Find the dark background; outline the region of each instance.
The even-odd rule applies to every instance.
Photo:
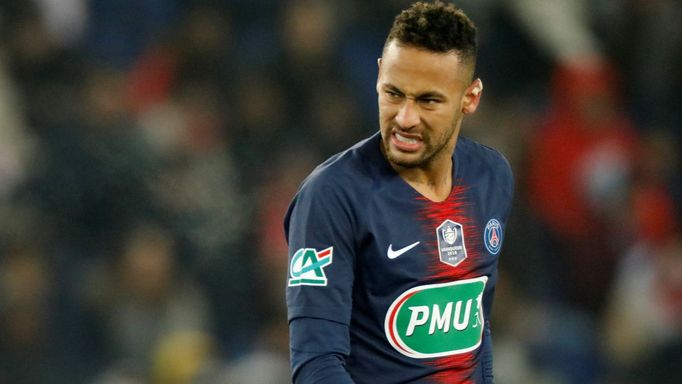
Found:
[[[288,383],[288,345],[284,295],[287,261],[282,216],[300,181],[318,162],[378,130],[375,85],[377,60],[391,21],[407,1],[241,0],[7,0],[0,2],[0,383]],[[510,160],[516,176],[516,197],[503,248],[494,314],[495,370],[497,383],[680,383],[682,351],[682,237],[680,233],[681,174],[680,169],[681,3],[674,0],[527,1],[463,1],[458,3],[480,27],[478,73],[486,86],[479,112],[465,120],[463,134],[499,149]]]

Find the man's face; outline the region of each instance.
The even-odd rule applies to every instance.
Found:
[[[468,64],[460,62],[457,53],[437,53],[391,42],[386,48],[379,63],[379,76],[377,82],[381,136],[383,151],[388,160],[395,166],[411,168],[418,167],[427,168],[432,161],[443,156],[450,156],[454,148],[461,124],[463,114],[473,112],[480,97],[480,79],[470,83],[471,74]]]

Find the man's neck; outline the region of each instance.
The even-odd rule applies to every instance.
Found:
[[[408,168],[404,167],[393,167],[396,171],[405,181],[422,195],[430,200],[437,202],[444,201],[450,194],[452,187],[452,176],[453,162],[450,154],[444,151],[443,155],[448,155],[437,159],[433,159],[430,163],[423,167]]]

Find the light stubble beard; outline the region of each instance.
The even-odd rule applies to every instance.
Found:
[[[405,161],[394,156],[390,149],[390,142],[392,135],[390,130],[388,136],[382,139],[381,143],[382,151],[387,160],[392,164],[396,166],[409,169],[422,167],[426,166],[435,159],[438,155],[442,155],[447,146],[452,139],[453,135],[455,135],[457,130],[458,121],[456,118],[451,125],[449,130],[446,133],[446,137],[437,148],[434,148],[429,136],[423,137],[424,151],[422,156],[412,161]]]

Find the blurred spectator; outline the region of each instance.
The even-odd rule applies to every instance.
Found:
[[[7,71],[1,48],[0,49],[0,197],[6,196],[12,193],[15,188],[28,178],[30,167],[30,158],[35,154],[36,148],[35,140],[27,131],[23,115],[18,112],[19,100],[15,86]]]
[[[298,0],[287,4],[282,13],[282,52],[273,70],[286,93],[287,110],[287,135],[310,146],[320,148],[322,153],[327,156],[339,150],[343,143],[353,143],[368,131],[351,102],[350,90],[345,89],[344,83],[341,53],[339,42],[345,16],[342,8],[329,0]]]
[[[108,237],[127,224],[128,220],[141,213],[154,211],[143,182],[153,168],[154,159],[126,108],[123,97],[124,77],[120,71],[101,68],[96,68],[85,75],[84,83],[78,95],[82,97],[77,113],[69,115],[67,120],[51,121],[43,135],[44,159],[31,182],[29,193],[57,224],[62,240],[81,250],[91,246],[97,247],[101,241],[108,241]]]
[[[614,382],[641,383],[667,383],[680,382],[680,370],[670,368],[676,365],[670,360],[676,353],[678,360],[682,349],[680,343],[682,334],[682,239],[677,229],[665,239],[652,243],[642,241],[631,248],[619,269],[604,323],[606,350],[612,365],[611,375]],[[658,212],[665,216],[668,212]]]
[[[669,354],[682,351],[680,344],[682,333],[682,240],[680,234],[680,217],[674,200],[666,183],[677,170],[676,151],[668,133],[647,134],[643,149],[644,160],[638,164],[636,182],[631,195],[631,210],[636,231],[629,247],[624,251],[609,298],[608,307],[604,320],[605,351],[611,364],[611,379],[617,381],[629,377],[628,383],[671,382],[679,381],[679,376],[668,377],[664,368]]]
[[[538,299],[524,293],[523,286],[504,268],[501,272],[502,289],[496,292],[495,313],[493,317],[493,325],[497,331],[494,346],[496,369],[496,382],[502,384],[541,383],[545,384],[566,383],[597,382],[602,371],[602,362],[598,354],[596,325],[593,318],[571,305],[558,304],[554,301]]]
[[[2,310],[2,355],[9,357],[1,360],[3,364],[0,375],[3,382],[12,382],[23,383],[34,382],[47,383],[50,374],[48,368],[55,358],[51,351],[46,348],[50,343],[50,294],[52,277],[44,256],[29,248],[10,248],[3,258],[3,262],[0,266],[2,286],[1,294]]]
[[[568,299],[591,311],[597,311],[601,309],[604,294],[610,283],[616,254],[614,242],[630,229],[623,226],[622,214],[627,201],[633,167],[639,144],[632,122],[621,112],[613,68],[599,63],[595,65],[557,68],[553,83],[552,105],[529,150],[530,166],[528,194],[532,209],[547,228],[547,235],[557,243],[546,251],[561,264],[555,272],[558,281],[563,281]]]
[[[62,338],[65,324],[63,315],[60,311],[59,284],[58,280],[60,276],[54,272],[55,264],[41,244],[33,240],[33,244],[17,240],[0,252],[0,340],[0,353],[2,357],[0,365],[0,381],[10,383],[63,384],[84,381],[92,368],[87,366],[97,360],[90,358],[80,350],[77,340],[66,340]]]
[[[50,35],[62,46],[72,47],[81,42],[83,38],[87,21],[86,0],[34,0],[40,10],[46,28]]]
[[[682,90],[682,79],[679,75],[679,69],[682,65],[682,27],[679,22],[679,16],[682,12],[682,3],[675,0],[660,0],[652,1],[630,0],[617,4],[604,1],[601,7],[601,19],[595,20],[596,29],[609,43],[613,55],[618,61],[627,80],[623,85],[629,97],[631,110],[645,129],[653,128],[666,130],[679,136],[679,128],[682,123],[682,112],[679,108],[679,95]]]
[[[155,169],[155,175],[146,181],[154,199],[186,238],[200,257],[214,257],[226,251],[226,247],[237,245],[244,229],[243,220],[248,212],[237,209],[241,204],[239,175],[229,150],[231,137],[227,129],[227,116],[221,108],[223,98],[219,90],[209,83],[192,81],[183,84],[162,108],[163,114],[156,119],[145,120],[144,132],[153,152],[160,160],[160,168]]]
[[[87,55],[98,63],[122,69],[128,68],[134,60],[148,45],[162,38],[177,19],[178,15],[177,2],[170,0],[121,0],[117,1],[101,0],[90,0],[88,4],[87,40],[85,44]]]
[[[104,375],[121,374],[120,368],[125,374],[143,382],[184,383],[199,372],[211,357],[212,340],[209,332],[212,321],[206,299],[191,277],[182,271],[177,254],[177,245],[169,232],[152,224],[142,223],[134,226],[124,235],[120,254],[114,261],[113,275],[100,276],[105,281],[110,281],[110,291],[100,298],[98,310],[107,321],[106,334],[112,361]]]
[[[288,357],[289,345],[286,305],[281,291],[286,282],[288,266],[286,255],[288,251],[282,229],[282,218],[286,212],[291,198],[298,187],[298,180],[306,176],[319,161],[313,152],[293,147],[282,152],[267,170],[264,184],[258,191],[258,208],[257,233],[252,234],[257,247],[257,280],[258,294],[260,298],[258,307],[262,323],[252,349],[226,366],[223,382],[230,383],[257,384],[261,383],[284,384],[290,381],[290,370]]]
[[[273,160],[288,144],[300,140],[299,135],[288,131],[286,124],[288,108],[287,97],[280,83],[272,78],[270,74],[264,75],[254,71],[246,73],[234,84],[233,93],[240,96],[236,98],[235,106],[236,116],[233,149],[234,157],[239,160],[239,171],[244,183],[245,191],[250,193],[261,186],[272,174],[272,169],[277,166]],[[308,148],[312,151],[317,151],[317,148]]]
[[[26,129],[39,135],[49,135],[50,128],[55,125],[64,124],[72,119],[78,112],[79,101],[77,92],[82,84],[80,73],[83,69],[78,54],[59,45],[55,38],[47,29],[37,10],[26,3],[26,8],[14,14],[5,27],[7,31],[7,40],[5,44],[7,51],[7,67],[17,86],[18,111],[27,123]],[[43,154],[37,151],[36,155]]]
[[[212,305],[221,324],[217,330],[226,353],[238,353],[251,338],[250,332],[244,332],[244,327],[254,327],[253,294],[253,246],[246,242],[249,226],[248,218],[254,213],[243,193],[247,187],[242,184],[242,175],[233,157],[231,123],[222,106],[225,100],[219,88],[206,81],[188,81],[182,83],[169,99],[151,109],[144,119],[143,131],[159,163],[153,175],[145,181],[154,202],[174,230],[179,234],[184,246],[183,255],[206,286]],[[233,308],[243,308],[235,314]]]

